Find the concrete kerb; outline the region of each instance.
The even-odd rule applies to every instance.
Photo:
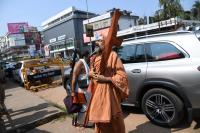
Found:
[[[67,112],[66,108],[63,107],[57,104],[50,101],[44,99],[48,104],[53,106],[61,110],[63,112],[58,112],[49,116],[39,119],[23,125],[17,126],[13,128],[6,131],[6,133],[23,133],[35,128],[42,125],[50,122],[54,120],[58,120],[58,119],[63,117],[63,116],[72,118],[73,116],[74,115],[69,115]],[[42,98],[41,96],[40,98]]]
[[[15,127],[6,131],[6,133],[23,133],[27,131],[37,127],[41,125],[45,124],[51,121],[59,118],[67,114],[64,112],[58,112],[56,113],[55,113],[49,116],[43,117],[45,118],[38,119],[34,121],[32,121],[28,123],[18,126]]]
[[[36,95],[16,85],[11,83],[9,87],[8,85],[6,89],[6,93],[7,97],[5,102],[8,112],[11,118],[10,120],[8,117],[2,117],[4,118],[5,130],[3,131],[10,133],[18,133],[25,132],[32,129],[42,125],[50,122],[54,120],[62,118],[62,117],[67,115],[66,111],[65,109],[60,107],[54,103],[48,101],[44,99],[40,98]]]
[[[64,116],[68,117],[66,116],[68,116],[72,118],[73,116],[67,114],[67,112],[66,108],[63,107],[55,103],[44,99],[49,105],[51,105],[61,110],[63,112],[58,112],[46,117],[33,121],[29,123],[18,126],[15,127],[6,131],[6,133],[23,133],[35,128],[42,125],[50,122],[54,120],[56,120],[63,117]],[[44,98],[40,97],[41,98],[43,99]]]

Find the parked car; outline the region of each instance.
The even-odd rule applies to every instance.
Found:
[[[16,64],[14,69],[13,72],[13,76],[14,80],[20,83],[20,85],[23,85],[24,84],[24,80],[22,70],[24,69],[24,65],[27,64],[33,63],[31,64],[37,63],[38,60],[37,59],[33,59],[31,60],[25,60],[17,62],[17,64]],[[37,68],[38,71],[40,68]]]
[[[17,62],[13,71],[13,76],[14,80],[18,82],[22,85],[24,84],[24,76],[26,77],[27,75],[27,80],[33,80],[35,81],[48,82],[44,80],[46,79],[44,78],[48,77],[52,77],[53,80],[55,80],[60,77],[62,73],[61,72],[61,68],[58,64],[54,63],[53,63],[51,59],[28,59],[30,60],[25,60]],[[23,77],[23,70],[25,70],[24,75]],[[26,70],[25,68],[26,65]],[[33,76],[28,76],[31,75]]]
[[[24,81],[23,77],[22,72],[24,61],[20,61],[19,63],[18,61],[14,68],[12,72],[13,74],[13,79],[18,82],[21,84],[19,85],[23,85]]]
[[[200,113],[200,86],[199,82],[200,76],[200,43],[195,33],[186,31],[179,32],[174,32],[164,33],[135,38],[132,38],[124,40],[121,47],[115,49],[122,61],[124,65],[126,71],[128,75],[130,94],[127,100],[122,103],[122,105],[134,106],[141,107],[145,115],[153,122],[159,125],[164,126],[173,126],[179,123],[184,117],[187,118],[188,122],[192,122],[192,117]],[[67,80],[65,80],[65,88],[67,88]]]
[[[11,78],[13,76],[12,71],[13,70],[15,65],[16,65],[16,62],[6,62],[3,64],[3,68],[5,72],[6,76],[7,77]]]

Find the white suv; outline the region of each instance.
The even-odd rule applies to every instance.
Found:
[[[200,115],[200,43],[198,39],[197,34],[192,32],[183,31],[181,32],[176,32],[164,33],[128,39],[124,40],[121,47],[113,49],[117,52],[123,63],[126,71],[128,75],[130,94],[127,100],[122,103],[122,105],[142,107],[143,111],[148,118],[153,122],[159,125],[166,126],[172,126],[178,124],[184,117],[187,118],[188,122],[191,123],[193,116]],[[65,77],[64,85],[65,89],[70,89],[69,81],[70,77],[69,72]]]
[[[123,103],[124,105],[141,106],[143,111],[150,120],[156,124],[166,126],[166,125],[171,126],[178,124],[183,118],[184,114],[187,114],[188,121],[191,122],[192,118],[195,114],[200,114],[198,111],[200,108],[200,43],[195,33],[182,31],[183,32],[176,32],[164,33],[153,35],[146,36],[138,38],[133,38],[125,40],[120,48],[116,48],[116,51],[121,59],[124,65],[126,71],[128,75],[129,81],[130,94],[128,100]]]

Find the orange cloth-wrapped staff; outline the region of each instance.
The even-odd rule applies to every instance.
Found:
[[[104,38],[105,43],[104,46],[104,50],[101,52],[103,52],[102,54],[102,58],[100,66],[100,73],[103,74],[105,70],[105,66],[107,66],[104,64],[107,64],[107,61],[113,46],[119,46],[121,45],[123,40],[118,38],[117,37],[118,25],[118,21],[121,15],[120,11],[118,10],[120,9],[116,9],[114,12],[112,19],[111,26],[110,26],[108,34],[106,38]]]

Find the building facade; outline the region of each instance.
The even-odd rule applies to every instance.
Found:
[[[4,40],[0,42],[0,46],[1,50],[0,53],[2,60],[10,61],[14,61],[23,60],[24,58],[28,58],[32,57],[39,56],[41,49],[42,43],[41,39],[41,35],[39,31],[38,31],[36,27],[29,27],[27,23],[13,23],[9,23],[8,28],[9,31],[8,32],[5,36],[1,37],[1,40]],[[24,25],[27,27],[23,27],[23,25]],[[20,24],[24,24],[22,25]],[[20,28],[17,28],[18,27]]]
[[[4,47],[5,47],[5,43],[6,39],[5,41],[5,36],[0,36],[0,52],[2,52]]]
[[[96,14],[83,11],[79,10],[74,7],[69,7],[69,8],[53,16],[42,23],[43,31],[42,30],[44,36],[43,40],[45,45],[45,55],[47,56],[56,57],[59,53],[63,58],[67,58],[71,56],[72,54],[73,49],[76,48],[80,50],[81,51],[83,51],[84,47],[83,42],[83,20],[96,16]]]
[[[1,53],[3,52],[6,42],[6,40],[5,36],[0,36],[0,60],[3,60],[3,57]]]
[[[93,45],[96,40],[100,38],[98,37],[102,35],[107,36],[108,30],[109,32],[109,28],[111,25],[111,21],[113,13],[112,9],[106,12],[106,13],[99,16],[94,17],[90,19],[84,20],[83,22],[84,28],[84,32],[83,36],[84,38],[84,42],[86,45],[90,45],[90,50],[94,49],[93,48]],[[120,11],[122,12],[122,16],[121,14],[118,24],[119,25],[118,30],[121,31],[125,29],[127,29],[133,26],[138,25],[138,22],[139,16],[137,16],[131,15],[131,12],[127,11],[123,10],[125,11]],[[86,36],[86,27],[87,25],[91,25],[93,28],[93,32],[94,36],[92,37],[91,38]]]

